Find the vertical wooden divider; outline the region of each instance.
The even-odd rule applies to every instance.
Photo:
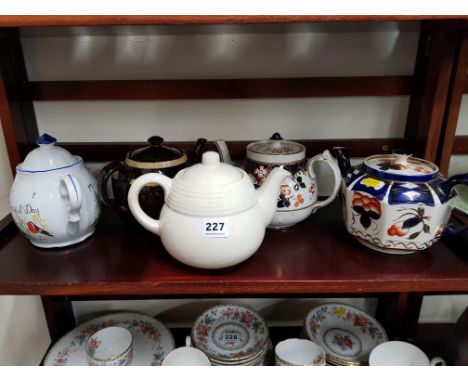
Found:
[[[0,120],[3,132],[7,150],[8,154],[9,161],[12,174],[15,175],[15,169],[16,165],[21,161],[21,158],[17,142],[17,138],[14,130],[12,117],[10,112],[9,103],[5,86],[2,73],[0,70]]]
[[[2,84],[0,86],[0,116],[6,141],[9,148],[8,152],[13,174],[16,166],[26,155],[31,145],[38,137],[38,130],[32,101],[24,96],[23,87],[24,83],[28,80],[23,56],[18,28],[8,28],[0,30],[0,67]]]
[[[465,22],[455,21],[423,21],[421,25],[420,37],[415,67],[412,93],[409,107],[405,134],[405,138],[416,156],[424,158],[431,161],[436,162],[442,128],[447,102],[455,55],[459,40],[460,32]]]
[[[52,297],[50,296],[42,296],[42,302],[51,340],[53,343],[60,339],[66,333],[74,328],[76,324],[71,301],[65,296]]]
[[[376,314],[377,320],[385,327],[390,340],[414,340],[416,334],[423,297],[423,293],[390,293],[385,295],[379,296]]]
[[[18,28],[1,28],[0,33],[0,118],[8,152],[11,170],[14,177],[16,165],[26,156],[30,146],[38,137],[38,129],[33,105],[31,100],[25,97],[22,86],[28,81]],[[62,335],[75,326],[75,322],[71,302],[65,298],[51,297],[42,297],[42,301],[49,331],[52,341],[56,341]],[[2,225],[6,225],[12,221],[9,216],[2,220]]]
[[[443,122],[442,131],[437,158],[441,172],[447,174],[449,169],[450,161],[453,150],[461,104],[463,96],[467,76],[468,64],[468,34],[467,25],[466,23],[461,33],[454,62],[454,67],[450,82],[448,99]]]
[[[409,107],[405,135],[407,146],[411,148],[415,155],[440,164],[442,172],[447,172],[453,146],[456,126],[463,90],[464,80],[466,76],[467,43],[464,31],[467,22],[461,21],[423,21],[421,25],[419,42],[413,78],[413,87]],[[379,302],[378,315],[391,326],[391,332],[394,337],[404,339],[413,338],[416,331],[423,299],[423,294],[407,294],[401,293]],[[385,317],[390,312],[396,316]]]

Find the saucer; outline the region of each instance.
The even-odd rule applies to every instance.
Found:
[[[104,315],[86,322],[76,327],[61,338],[56,343],[48,353],[44,361],[44,366],[88,366],[85,348],[86,342],[90,336],[99,330],[109,326],[120,326],[129,330],[133,334],[134,348],[134,352],[132,366],[156,366],[160,365],[167,354],[175,348],[174,340],[170,331],[159,321],[149,316],[143,314],[131,312]]]
[[[269,335],[268,328],[264,320],[255,312],[247,307],[235,304],[227,304],[225,305],[219,305],[208,309],[197,318],[192,328],[191,338],[194,346],[205,352],[211,361],[226,363],[239,363],[243,360],[250,360],[258,355],[266,348]]]
[[[268,339],[268,341],[264,348],[257,354],[250,358],[242,360],[234,361],[226,361],[211,359],[210,360],[212,366],[268,366],[272,365],[272,358],[274,351],[273,345],[271,339]]]
[[[387,335],[384,329],[375,319],[364,312],[356,308],[349,305],[338,303],[331,303],[318,306],[310,311],[307,316],[305,322],[305,327],[308,337],[313,341],[324,348],[327,355],[327,362],[336,365],[364,365],[368,363],[369,355],[373,348],[383,342],[389,341]]]

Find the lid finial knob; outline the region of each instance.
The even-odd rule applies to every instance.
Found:
[[[202,154],[202,164],[204,165],[211,166],[215,166],[220,164],[220,158],[218,153],[213,151],[208,151]]]
[[[54,137],[46,133],[42,135],[36,140],[36,144],[40,146],[47,145],[53,145],[56,143],[57,139]]]
[[[163,142],[164,141],[162,137],[158,136],[153,136],[149,138],[148,141],[152,146],[161,146]]]
[[[281,133],[275,132],[270,139],[273,140],[283,140],[282,136],[279,134]]]

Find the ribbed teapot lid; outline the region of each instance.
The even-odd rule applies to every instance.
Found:
[[[218,152],[208,151],[203,153],[201,163],[192,166],[184,170],[180,175],[180,179],[184,181],[185,184],[196,187],[207,187],[231,184],[240,181],[242,178],[242,173],[240,169],[231,165],[221,162]]]
[[[22,172],[43,172],[61,169],[73,166],[81,161],[81,158],[73,156],[70,152],[61,147],[55,146],[57,139],[47,134],[43,134],[36,142],[39,147],[31,151],[26,157],[24,161],[17,166],[17,171]]]
[[[178,172],[173,181],[171,190],[167,196],[166,203],[169,208],[184,215],[199,216],[199,217],[230,216],[251,208],[257,201],[257,196],[253,185],[245,171],[232,165],[220,162],[220,155],[216,152],[208,151],[202,154],[201,162]]]
[[[247,146],[247,157],[252,160],[261,163],[284,164],[297,162],[303,160],[306,155],[306,150],[305,146],[297,142],[284,140],[279,133],[274,133],[270,139],[251,143]]]

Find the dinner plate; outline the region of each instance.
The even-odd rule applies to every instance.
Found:
[[[75,366],[88,365],[85,348],[86,343],[89,337],[99,330],[109,326],[120,326],[126,328],[132,333],[134,342],[134,353],[131,365],[136,366],[155,366],[160,365],[167,354],[175,348],[174,340],[170,331],[159,321],[149,316],[140,313],[132,312],[126,312],[122,313],[115,313],[101,316],[86,322],[76,327],[61,338],[51,349],[48,353],[44,361],[44,366]]]
[[[318,306],[310,311],[307,316],[305,322],[305,327],[307,335],[310,339],[325,349],[328,363],[339,365],[363,365],[367,364],[371,350],[380,343],[388,341],[388,338],[385,329],[372,317],[366,313],[350,305],[339,303],[330,303]]]
[[[193,345],[203,351],[212,360],[216,360],[236,362],[242,360],[248,359],[257,355],[266,347],[269,336],[268,328],[264,320],[254,311],[244,306],[235,304],[227,304],[212,307],[203,312],[196,320],[192,328],[191,336]]]

